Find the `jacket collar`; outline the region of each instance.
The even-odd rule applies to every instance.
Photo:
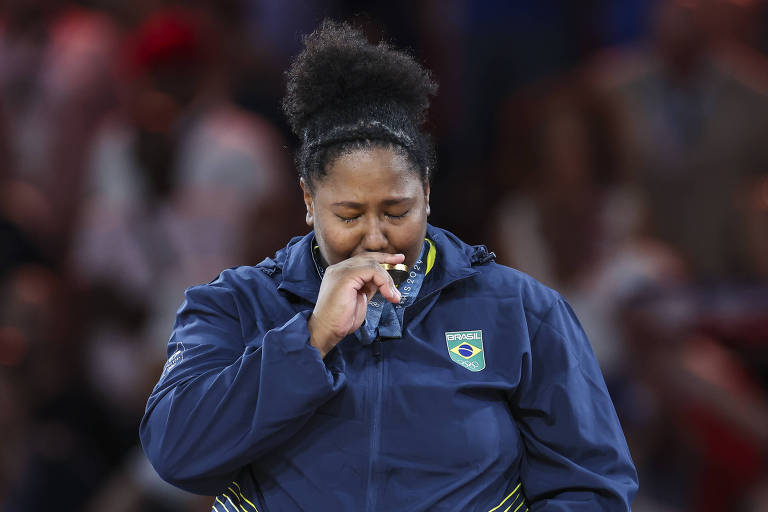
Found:
[[[311,245],[314,238],[314,231],[310,231],[306,236],[293,238],[286,247],[278,252],[275,257],[275,262],[281,269],[282,280],[278,286],[278,290],[285,291],[302,298],[314,304],[317,298],[321,280],[317,274],[311,252]]]
[[[435,244],[437,251],[436,259],[434,267],[423,284],[419,294],[420,298],[431,294],[458,280],[468,277],[479,272],[472,267],[473,261],[474,248],[468,245],[451,233],[447,231],[428,224],[426,236]]]
[[[470,246],[451,233],[427,224],[427,237],[434,242],[437,252],[435,265],[425,281],[419,295],[423,297],[441,289],[453,282],[470,276],[478,272],[473,266],[491,261],[496,255],[482,246]],[[281,281],[278,285],[278,290],[290,293],[314,304],[319,291],[320,283],[311,254],[311,245],[314,238],[313,231],[304,236],[292,239],[287,246],[279,251],[269,265],[275,270],[280,270]]]

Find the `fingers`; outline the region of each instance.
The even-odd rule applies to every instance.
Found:
[[[384,298],[393,303],[399,303],[401,299],[401,295],[395,286],[394,282],[389,274],[380,264],[376,264],[372,278],[372,283],[375,287],[380,292]]]
[[[382,267],[382,263],[396,264],[404,262],[405,256],[401,254],[395,254],[375,252],[367,252],[352,257],[337,264],[327,267],[323,281],[325,285],[329,285],[328,281],[335,283],[350,282],[356,293],[365,292],[366,304],[378,290],[385,299],[393,303],[400,303],[401,295],[388,272]]]
[[[389,253],[373,252],[368,252],[352,257],[355,258],[369,258],[373,259],[379,263],[387,263],[394,264],[403,263],[405,259],[405,255],[401,253],[397,253],[393,254]]]
[[[405,258],[404,254],[374,253],[366,253],[357,255],[326,268],[312,315],[308,321],[310,332],[310,343],[324,354],[345,336],[355,331],[364,321],[369,300],[378,292],[387,300],[393,303],[400,303],[401,296],[388,272],[382,267],[382,263],[396,264],[404,262]]]

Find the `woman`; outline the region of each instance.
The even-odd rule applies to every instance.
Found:
[[[171,337],[165,369],[149,401],[141,427],[142,444],[161,477],[191,492],[216,494],[215,510],[501,510],[627,510],[637,487],[636,475],[619,423],[587,340],[569,307],[558,294],[516,271],[496,264],[484,246],[470,247],[451,234],[427,224],[432,154],[428,137],[421,130],[429,100],[437,89],[426,71],[411,58],[383,44],[371,45],[349,26],[327,22],[305,40],[306,48],[289,69],[285,111],[301,142],[297,160],[311,232],[256,266],[226,270],[211,284],[189,288]],[[408,279],[397,287],[381,264],[408,264]]]

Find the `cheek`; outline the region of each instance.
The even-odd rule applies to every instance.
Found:
[[[327,254],[324,255],[330,264],[335,264],[342,260],[347,258],[357,245],[357,240],[351,230],[346,229],[342,226],[337,225],[333,219],[317,219],[315,226],[315,234]]]
[[[400,226],[396,229],[391,230],[390,239],[391,243],[400,250],[411,252],[420,250],[423,240],[426,235],[426,216],[423,214],[413,216],[407,223]]]

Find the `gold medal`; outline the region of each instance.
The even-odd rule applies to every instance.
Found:
[[[392,278],[394,282],[395,286],[399,286],[407,277],[409,272],[408,266],[404,264],[395,264],[381,263],[382,267],[389,273]]]

